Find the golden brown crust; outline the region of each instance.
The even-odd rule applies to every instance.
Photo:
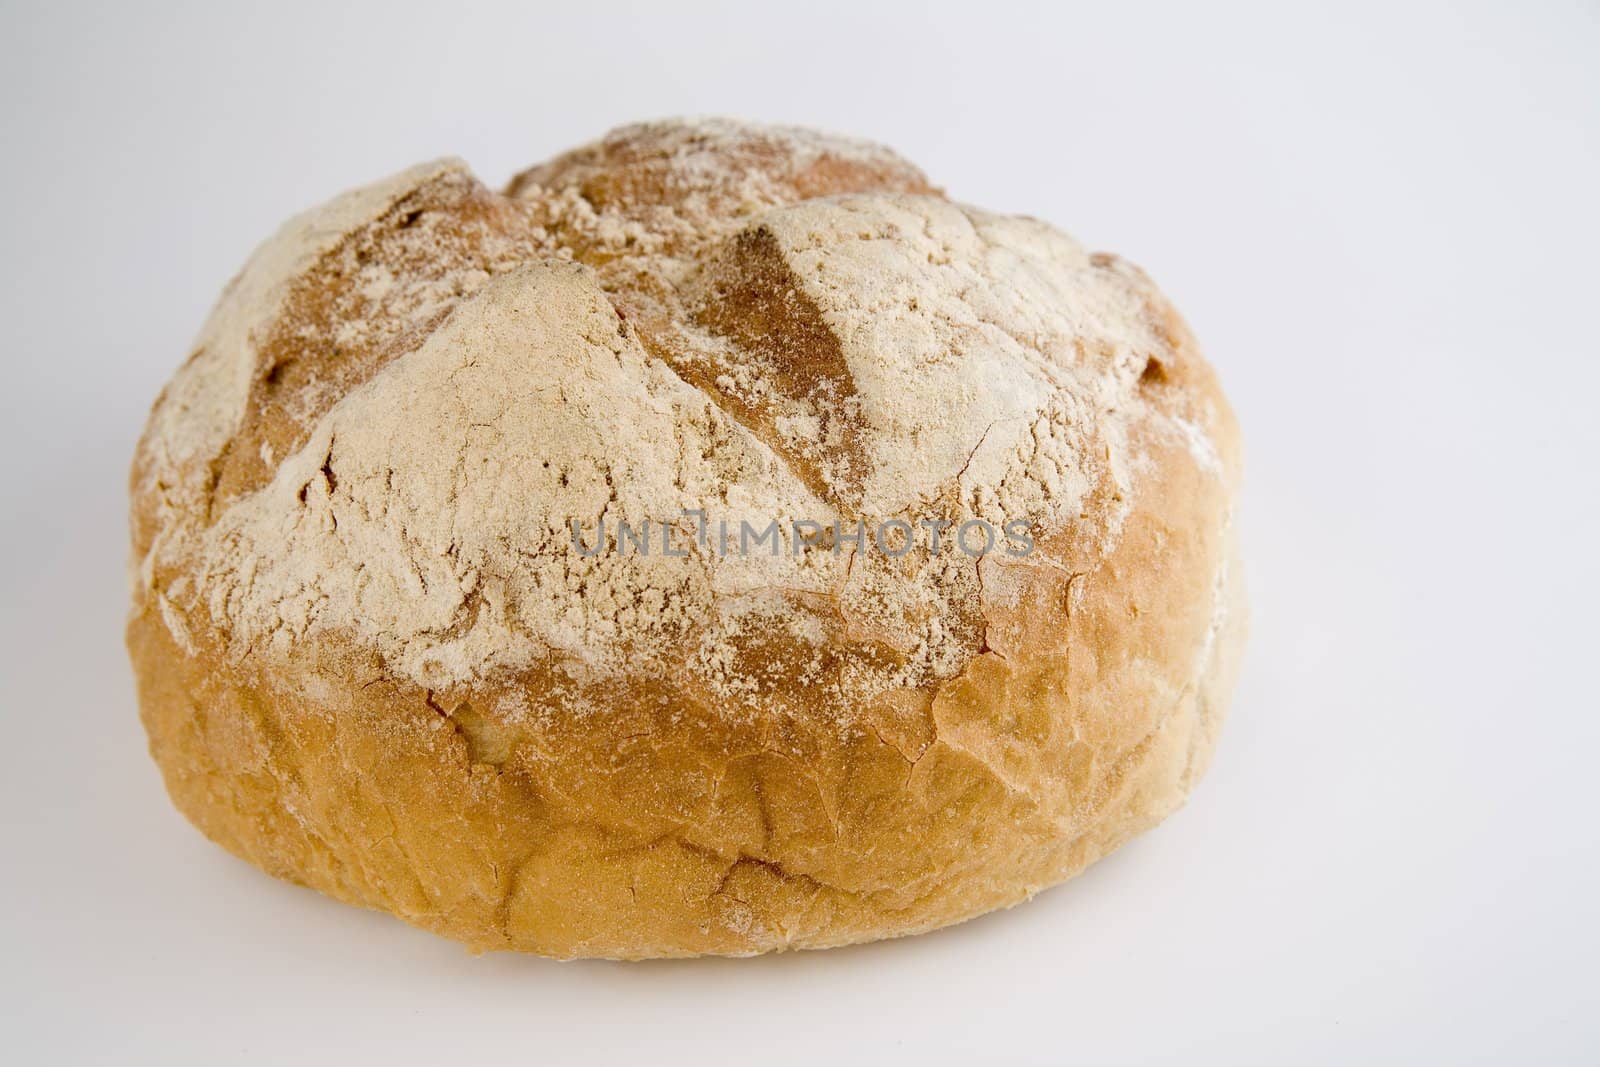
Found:
[[[154,413],[133,474],[137,592],[127,634],[152,750],[177,806],[214,840],[266,870],[483,948],[634,958],[830,946],[925,931],[1011,904],[1068,877],[1179,806],[1210,758],[1245,628],[1230,516],[1239,463],[1232,416],[1185,326],[1142,274],[1111,257],[1083,258],[1046,232],[941,206],[917,171],[877,149],[717,125],[637,128],[526,173],[499,199],[456,170],[431,171],[354,206],[344,238],[308,250],[279,290],[246,274],[235,287],[273,294],[267,311],[250,310],[250,374],[234,387],[208,349],[240,334],[216,326]],[[592,395],[564,384],[559,407],[500,410],[497,420],[536,425],[564,410],[638,426],[639,440],[698,444],[668,472],[676,488],[704,476],[717,492],[765,483],[836,516],[1003,514],[1008,501],[1040,507],[1037,554],[946,564],[919,550],[898,561],[862,556],[748,579],[698,559],[679,572],[549,562],[559,553],[527,532],[522,565],[556,577],[558,589],[485,574],[501,559],[462,526],[537,532],[548,517],[476,503],[453,481],[447,551],[476,577],[410,637],[340,608],[338,576],[310,578],[295,554],[381,544],[432,468],[375,432],[420,386],[452,381],[471,408],[470,366],[560,357],[598,376]],[[854,333],[860,291],[814,285],[812,245],[839,276],[855,251],[831,252],[841,212],[892,250],[913,247],[899,220],[977,229],[927,247],[1028,257],[1101,294],[1090,307],[1139,320],[1123,334],[1053,323],[1044,307],[1005,311],[1010,274],[953,301],[940,276],[910,273],[909,330],[932,315],[955,347],[997,337],[1044,384],[1004,452],[978,414],[926,473],[932,492],[885,504],[901,477],[877,365]],[[372,605],[383,566],[427,569],[425,507],[404,523],[394,558],[336,554],[366,573],[352,604]],[[575,623],[553,608],[673,614],[674,595],[688,610],[649,639],[580,622],[579,652],[560,644]],[[183,436],[226,386],[236,406],[232,428]],[[517,318],[517,348],[492,351],[504,321],[535,297],[542,326]],[[421,210],[437,256],[406,250],[407,217]],[[545,490],[518,475],[532,496],[582,490],[580,463]],[[868,261],[877,278],[917,269],[917,255]],[[581,263],[570,275],[522,265],[546,256]],[[448,451],[456,423],[444,420],[423,449]],[[256,528],[286,531],[280,560]],[[651,484],[652,468],[635,465],[630,484]],[[562,329],[588,346],[569,357]],[[634,605],[598,607],[631,589]]]

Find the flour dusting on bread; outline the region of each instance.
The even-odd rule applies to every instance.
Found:
[[[876,692],[953,677],[982,647],[977,571],[923,551],[899,561],[831,551],[726,558],[697,544],[684,558],[577,557],[571,549],[571,519],[681,524],[690,511],[749,521],[1027,520],[1045,540],[1087,537],[1110,550],[1143,441],[1174,426],[1216,472],[1204,405],[1171,388],[1156,403],[1140,385],[1143,368],[1194,358],[1164,333],[1149,283],[1043,223],[954,205],[887,149],[814,133],[714,122],[632,127],[518,177],[505,197],[485,189],[455,160],[422,165],[300,217],[260,250],[232,287],[155,413],[139,459],[136,489],[148,498],[140,576],[165,599],[205,613],[238,656],[268,654],[329,632],[358,639],[419,684],[441,688],[559,656],[596,673],[658,670],[698,639],[705,671],[718,661],[718,634],[780,610],[868,634],[896,652],[853,673],[854,683]]]

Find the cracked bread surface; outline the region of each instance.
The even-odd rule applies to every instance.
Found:
[[[1233,416],[1186,326],[1141,271],[1037,221],[956,205],[885,148],[799,130],[702,120],[627,127],[488,190],[457,160],[426,164],[308,211],[260,248],[224,293],[185,364],[157,400],[131,472],[134,602],[127,633],[152,750],[177,807],[213,839],[266,870],[483,948],[633,958],[821,947],[920,932],[1014,903],[1072,874],[1179,806],[1210,758],[1242,643],[1245,617],[1230,517],[1240,465]],[[695,542],[693,512],[737,522],[1025,521],[1036,547],[1028,556],[850,549],[725,555]],[[675,528],[686,554],[577,553],[570,530],[606,517]]]

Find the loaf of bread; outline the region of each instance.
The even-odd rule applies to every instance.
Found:
[[[177,807],[213,840],[268,872],[483,948],[625,959],[834,946],[931,930],[1018,902],[1076,872],[1180,806],[1210,760],[1243,639],[1245,617],[1231,519],[1240,465],[1234,420],[1188,329],[1143,272],[1034,220],[951,203],[914,167],[880,147],[793,129],[700,120],[631,126],[521,174],[500,194],[452,159],[421,165],[289,221],[229,283],[187,360],[155,403],[131,472],[134,601],[127,634],[151,750]]]

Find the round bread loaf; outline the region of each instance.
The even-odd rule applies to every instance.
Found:
[[[1143,273],[1038,221],[952,204],[915,168],[881,147],[801,131],[721,121],[634,125],[522,174],[497,194],[455,160],[429,163],[336,199],[288,223],[234,278],[151,415],[131,470],[134,601],[127,635],[151,748],[176,806],[213,840],[267,871],[485,949],[628,958],[819,948],[925,931],[1018,902],[1072,875],[1179,806],[1210,759],[1243,638],[1244,614],[1230,518],[1240,468],[1234,420],[1188,329]]]

